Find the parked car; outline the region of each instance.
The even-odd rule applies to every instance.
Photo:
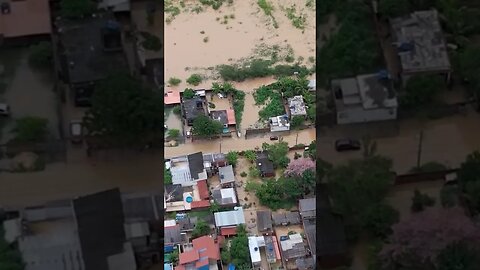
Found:
[[[335,142],[335,147],[338,152],[347,151],[351,151],[360,150],[361,148],[361,144],[359,140],[351,139],[340,139]]]
[[[277,137],[279,136],[270,136],[270,140],[273,141],[280,139]]]
[[[289,239],[289,237],[287,236],[280,236],[280,241],[285,241]]]
[[[83,126],[81,121],[79,120],[72,120],[70,123],[70,128],[71,142],[75,144],[79,144],[82,143],[83,139]]]
[[[10,116],[10,109],[9,105],[4,103],[0,103],[0,116],[6,116],[4,117]]]

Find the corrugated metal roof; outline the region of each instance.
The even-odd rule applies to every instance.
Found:
[[[219,170],[219,175],[220,181],[222,184],[225,183],[230,183],[235,181],[235,179],[232,165],[228,165],[230,166],[220,167]]]
[[[230,211],[220,212],[214,213],[215,221],[216,226],[219,227],[230,226],[234,225],[245,224],[245,220],[244,213],[242,207],[235,207],[234,210]]]

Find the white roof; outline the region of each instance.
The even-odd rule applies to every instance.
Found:
[[[164,227],[169,227],[174,226],[176,225],[176,221],[172,219],[173,220],[165,220],[164,223]]]
[[[264,245],[265,243],[265,241],[263,236],[258,237],[252,236],[248,238],[250,255],[252,262],[252,263],[256,263],[261,262],[260,247],[259,249],[260,245],[259,244],[263,242]]]
[[[284,241],[280,241],[282,249],[284,251],[292,249],[295,244],[302,243],[303,241],[303,239],[301,235],[299,234],[293,234],[288,236],[290,238]]]
[[[231,198],[234,204],[235,203],[237,202],[235,191],[234,188],[224,188],[226,189],[221,189],[220,191],[222,198]]]
[[[214,213],[215,223],[216,227],[234,226],[233,225],[245,224],[245,218],[244,214],[243,209],[242,207],[235,207],[233,211],[218,212]]]
[[[308,87],[311,88],[316,88],[316,80],[309,80],[309,82]]]

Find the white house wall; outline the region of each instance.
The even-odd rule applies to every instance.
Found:
[[[361,107],[357,108],[350,108],[346,110],[337,113],[337,123],[342,124],[361,123],[378,121],[391,120],[395,120],[397,117],[397,108],[386,108],[370,110],[365,110]]]

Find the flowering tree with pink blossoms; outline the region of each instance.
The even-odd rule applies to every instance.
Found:
[[[480,243],[480,227],[474,224],[470,218],[466,216],[463,210],[457,207],[439,209],[431,208],[419,213],[413,214],[412,217],[393,226],[393,233],[390,237],[388,243],[383,248],[379,255],[382,263],[383,269],[426,269],[424,270],[436,269],[436,265],[437,256],[450,245],[454,243],[463,242],[476,245]]]
[[[299,158],[291,161],[288,165],[284,173],[286,177],[301,177],[305,171],[310,170],[315,173],[316,163],[312,159],[308,158]]]

